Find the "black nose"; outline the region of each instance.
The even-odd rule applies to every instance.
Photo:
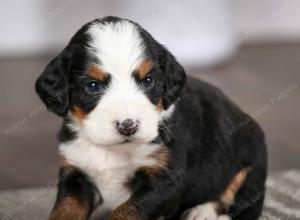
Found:
[[[131,119],[127,119],[125,120],[121,123],[117,122],[117,128],[120,134],[127,136],[131,136],[132,135],[137,131],[138,127],[138,122]]]

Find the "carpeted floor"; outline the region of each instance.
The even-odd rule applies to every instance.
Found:
[[[263,220],[300,220],[300,171],[296,170],[289,170],[287,171],[283,171],[273,174],[268,178],[267,185],[267,193],[265,201],[265,205],[263,213],[260,219]],[[55,182],[48,184],[48,187],[40,188],[33,188],[21,190],[9,190],[0,192],[0,219],[3,220],[46,220],[53,205],[55,196],[55,187],[54,189]],[[237,213],[249,207],[260,195],[253,195],[253,198],[250,198],[249,201],[245,201],[245,205],[240,208]],[[99,219],[99,216],[94,215],[92,219]]]

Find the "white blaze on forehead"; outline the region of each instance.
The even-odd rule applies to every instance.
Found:
[[[90,45],[95,52],[93,52],[100,61],[100,64],[104,71],[107,72],[113,76],[120,77],[131,74],[138,66],[144,58],[144,51],[143,44],[136,26],[128,21],[121,21],[119,22],[108,22],[103,24],[99,23],[96,23],[91,26],[89,30],[89,33],[92,39]]]
[[[111,76],[110,83],[98,103],[85,119],[84,124],[84,132],[96,143],[104,145],[110,145],[120,143],[124,141],[123,137],[119,134],[116,128],[116,122],[121,122],[127,119],[132,119],[139,122],[139,128],[134,135],[135,140],[140,142],[147,143],[154,139],[158,134],[158,129],[159,113],[154,105],[139,87],[132,76],[133,73],[145,59],[143,43],[136,25],[124,20],[119,22],[95,23],[88,29],[92,40],[89,44],[91,51],[99,60],[100,68]]]
[[[91,37],[89,44],[91,51],[99,60],[98,64],[103,71],[110,74],[111,78],[110,82],[98,103],[85,119],[83,123],[83,127],[82,133],[87,137],[100,146],[115,145],[124,142],[124,137],[120,135],[116,127],[117,122],[121,122],[127,119],[132,119],[139,122],[139,126],[137,132],[133,135],[134,141],[141,143],[148,143],[157,137],[159,124],[160,120],[169,115],[173,108],[170,108],[170,112],[162,113],[158,111],[156,106],[151,101],[140,86],[135,81],[132,75],[139,67],[146,58],[144,45],[139,33],[137,26],[125,20],[119,22],[95,23],[87,30]]]

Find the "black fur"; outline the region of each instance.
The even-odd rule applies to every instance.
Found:
[[[184,146],[184,150],[178,153],[176,163],[184,164],[186,171],[184,177],[184,184],[181,203],[182,209],[178,212],[180,213],[187,208],[209,201],[215,201],[222,192],[233,177],[238,171],[246,167],[251,167],[252,169],[245,183],[236,196],[236,202],[230,209],[229,214],[235,219],[254,219],[260,214],[264,192],[264,184],[266,176],[266,150],[264,140],[264,136],[258,125],[252,120],[244,127],[234,133],[231,132],[234,127],[249,117],[243,113],[216,88],[208,84],[192,78],[190,78],[183,90],[172,118],[168,121],[171,131],[176,140],[169,149],[178,149]],[[247,210],[241,210],[238,215],[234,216],[234,210],[244,208],[243,203],[247,202],[251,203],[252,199],[260,196],[259,200],[252,204],[251,218],[247,218],[244,214]]]
[[[64,117],[69,109],[69,98],[68,100],[69,92],[69,79],[68,69],[69,57],[71,56],[71,52],[63,51],[60,55],[52,60],[47,66],[44,71],[38,79],[36,83],[36,90],[40,97],[47,107],[49,109],[60,116]]]
[[[90,80],[85,73],[87,66],[92,62],[98,62],[95,57],[91,57],[87,51],[86,52],[87,43],[90,39],[89,35],[86,34],[87,29],[93,23],[91,22],[82,27],[73,37],[64,50],[47,65],[45,69],[37,80],[35,85],[36,91],[49,110],[64,118],[69,110],[74,104],[77,104],[80,99],[85,101],[82,105],[86,111],[91,110],[94,106],[96,102],[95,98],[89,96],[83,97],[82,89],[82,78],[83,76],[85,81]],[[77,87],[81,85],[81,87]]]
[[[140,33],[146,48],[146,52],[147,56],[151,57],[156,65],[155,71],[161,76],[157,79],[158,83],[160,80],[164,82],[162,94],[161,93],[163,103],[164,109],[167,109],[177,98],[185,82],[186,76],[185,72],[183,68],[177,61],[173,55],[162,45],[157,42],[149,33],[137,24],[135,23],[139,28]],[[159,88],[156,84],[155,89]],[[156,97],[158,100],[158,97],[152,95],[152,97]]]
[[[99,193],[97,189],[94,185],[90,180],[88,176],[83,172],[72,167],[62,167],[59,172],[58,185],[58,190],[56,202],[54,206],[54,210],[59,207],[61,202],[65,198],[69,197],[75,199],[87,209],[88,217],[92,213],[93,209],[97,203],[101,203],[101,197],[99,197]]]
[[[218,201],[220,195],[226,188],[235,175],[242,169],[252,168],[246,180],[236,195],[235,203],[228,210],[223,210],[234,219],[252,220],[257,219],[260,214],[264,197],[266,173],[267,168],[266,159],[266,148],[263,134],[259,126],[227,98],[223,93],[213,86],[194,78],[186,79],[184,70],[167,49],[155,41],[149,33],[135,23],[138,27],[145,46],[147,55],[154,61],[155,67],[150,74],[156,79],[156,86],[147,92],[147,96],[155,104],[161,99],[165,110],[176,101],[176,107],[172,116],[161,125],[159,137],[152,142],[163,142],[169,151],[170,159],[166,170],[162,170],[153,176],[139,169],[128,184],[133,194],[134,205],[143,219],[154,219],[162,215],[170,219],[178,219],[185,210],[194,206],[211,201]],[[96,60],[82,49],[90,38],[86,33],[87,27],[94,22],[120,22],[121,18],[107,17],[103,19],[97,19],[82,27],[72,39],[70,43],[64,51],[48,65],[38,80],[36,86],[36,90],[49,109],[61,116],[65,117],[68,109],[75,105],[80,106],[86,112],[91,111],[99,99],[86,93],[82,87],[89,78],[84,73],[89,63]],[[84,187],[71,182],[85,179],[79,174],[68,178],[67,182],[59,185],[59,198],[66,194],[71,193],[83,195],[83,190],[89,198],[81,198],[91,201],[93,197],[88,189],[90,182],[84,183]],[[77,138],[75,133],[70,131],[66,125],[68,118],[64,118],[65,122],[59,136],[61,142],[67,141]],[[245,120],[249,121],[246,125],[237,129],[233,129]],[[58,97],[57,93],[65,91]],[[244,206],[248,201],[249,207]],[[168,128],[168,135],[164,126]]]
[[[166,122],[173,135],[173,141],[164,142],[171,153],[172,160],[169,165],[170,172],[160,174],[155,177],[150,177],[145,174],[138,172],[133,181],[134,185],[138,186],[136,198],[150,197],[137,203],[137,206],[148,219],[154,219],[163,213],[171,219],[177,219],[188,208],[211,201],[217,201],[220,195],[235,175],[242,169],[246,167],[252,167],[251,171],[245,182],[236,195],[236,202],[230,208],[228,214],[234,219],[248,220],[257,219],[261,212],[265,189],[264,185],[266,176],[266,152],[263,133],[257,124],[252,119],[247,125],[235,133],[231,134],[232,128],[249,117],[243,113],[216,88],[208,84],[193,78],[189,78],[182,92],[175,111],[170,120]],[[171,214],[165,212],[166,208],[174,207],[175,202],[176,213],[171,209]],[[175,171],[180,171],[175,176],[177,181],[173,181]],[[163,209],[163,204],[171,204]]]

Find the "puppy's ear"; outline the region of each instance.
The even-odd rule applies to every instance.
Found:
[[[65,117],[68,111],[69,107],[69,83],[68,64],[71,56],[71,52],[67,48],[64,50],[48,64],[37,80],[35,87],[36,91],[41,99],[47,107],[50,110],[62,117]]]
[[[166,110],[178,97],[184,85],[186,79],[186,75],[184,70],[182,66],[178,63],[176,59],[170,52],[165,49],[164,54],[165,54],[163,58],[162,59],[163,66],[163,70],[165,74],[165,84],[163,98],[163,105]]]

